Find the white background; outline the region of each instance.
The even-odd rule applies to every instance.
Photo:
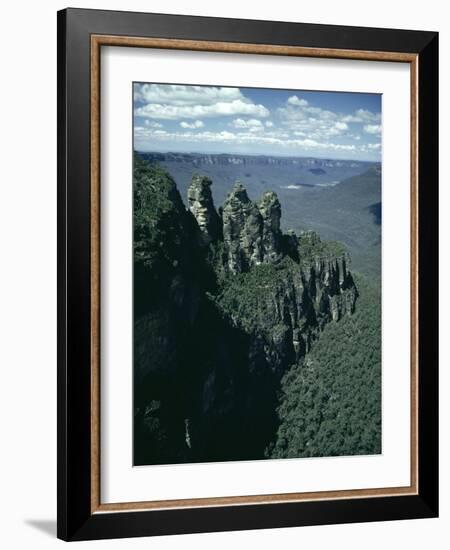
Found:
[[[122,48],[108,48],[102,54],[102,167],[102,220],[102,309],[101,376],[102,382],[101,409],[101,501],[106,503],[222,496],[266,494],[403,486],[410,485],[410,355],[410,285],[410,209],[410,69],[406,64],[348,60],[333,60],[270,56]],[[323,90],[332,85],[335,91],[382,93],[383,135],[383,268],[383,323],[382,455],[364,456],[152,466],[132,468],[132,268],[130,257],[132,246],[132,167],[130,146],[132,131],[132,81],[168,82],[175,76],[177,82],[196,84],[200,74],[202,84],[213,84]],[[399,287],[398,280],[407,281]]]
[[[3,376],[0,391],[1,442],[0,491],[1,545],[9,549],[23,548],[44,549],[64,544],[54,539],[56,506],[56,10],[65,7],[65,3],[49,0],[44,3],[21,2],[2,9],[0,113],[1,145],[0,179],[2,196],[0,200],[0,232],[2,259],[0,290],[1,331],[0,362]],[[204,1],[155,0],[148,2],[110,0],[93,2],[77,2],[78,7],[132,10],[369,26],[440,30],[441,142],[441,272],[444,283],[441,292],[441,465],[441,519],[352,525],[299,528],[253,532],[211,534],[86,543],[82,547],[135,548],[175,549],[240,548],[255,546],[261,548],[310,546],[345,550],[405,546],[410,549],[447,548],[450,532],[450,443],[448,390],[450,379],[448,368],[450,356],[446,344],[450,327],[447,312],[450,308],[448,284],[444,282],[450,268],[449,246],[450,218],[447,212],[450,202],[448,155],[450,141],[445,123],[449,121],[448,98],[450,94],[450,32],[445,3],[438,0],[410,1],[408,5],[385,0],[370,4],[357,0],[296,3],[288,0],[267,3],[232,0],[220,4]]]

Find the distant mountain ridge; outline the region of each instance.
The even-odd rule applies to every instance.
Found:
[[[197,166],[206,165],[246,165],[250,166],[259,165],[268,165],[285,166],[287,165],[308,167],[313,174],[315,170],[317,175],[322,175],[325,167],[340,167],[344,166],[364,169],[376,163],[369,161],[363,161],[319,158],[311,157],[283,156],[259,155],[251,155],[220,153],[216,154],[169,152],[164,153],[158,152],[142,152],[138,151],[141,157],[147,160],[161,163],[168,162],[191,162]]]
[[[152,162],[156,162],[167,170],[174,179],[185,203],[189,185],[194,174],[200,173],[214,181],[211,191],[215,204],[223,204],[231,187],[238,180],[244,184],[250,200],[255,200],[267,191],[276,191],[283,211],[281,227],[284,232],[291,228],[296,231],[315,230],[326,240],[334,240],[344,243],[351,255],[354,269],[366,275],[379,277],[381,272],[381,229],[380,218],[374,215],[371,205],[378,204],[381,213],[381,163],[349,160],[323,159],[308,157],[289,157],[218,154],[144,152],[139,154],[140,158]]]

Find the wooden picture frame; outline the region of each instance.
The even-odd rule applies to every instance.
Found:
[[[264,528],[433,517],[438,515],[438,298],[437,271],[438,249],[438,34],[433,32],[364,28],[76,9],[67,9],[58,13],[58,538],[76,540]],[[411,69],[411,478],[410,487],[279,494],[103,504],[100,498],[100,186],[100,51],[103,46],[149,48],[340,59],[355,59],[408,63]]]

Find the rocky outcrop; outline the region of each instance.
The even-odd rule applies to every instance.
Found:
[[[222,213],[223,227],[223,236],[227,259],[225,267],[232,273],[239,273],[248,270],[251,266],[261,264],[262,260],[262,227],[263,223],[261,214],[256,205],[251,202],[244,187],[241,183],[237,182],[232,191],[228,196],[224,204]]]
[[[241,183],[237,182],[225,201],[222,214],[223,226],[223,235],[227,258],[226,268],[233,274],[248,271],[251,267],[266,263],[274,263],[281,258],[281,246],[282,236],[280,228],[281,207],[275,192],[266,192],[258,203],[253,203],[249,198],[245,189]]]
[[[262,217],[262,254],[263,262],[270,263],[275,263],[281,258],[281,239],[282,235],[280,230],[281,206],[277,196],[274,192],[270,191],[264,194],[257,205]]]
[[[189,209],[195,218],[199,226],[205,245],[215,241],[219,237],[220,229],[220,219],[214,207],[211,191],[211,180],[206,177],[198,175],[194,175],[187,194],[188,204]]]
[[[327,321],[331,319],[338,322],[344,314],[353,314],[358,293],[351,273],[348,268],[349,258],[347,253],[339,243],[324,243],[314,231],[303,231],[296,239],[298,254],[304,280],[310,294],[316,305],[318,319]]]

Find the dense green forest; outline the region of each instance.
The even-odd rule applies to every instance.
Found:
[[[361,276],[356,276],[356,282],[359,294],[354,314],[343,318],[340,323],[328,323],[303,360],[286,372],[281,381],[280,405],[277,410],[280,422],[275,441],[266,451],[266,457],[278,458],[374,454],[381,453],[381,316],[380,289]]]

